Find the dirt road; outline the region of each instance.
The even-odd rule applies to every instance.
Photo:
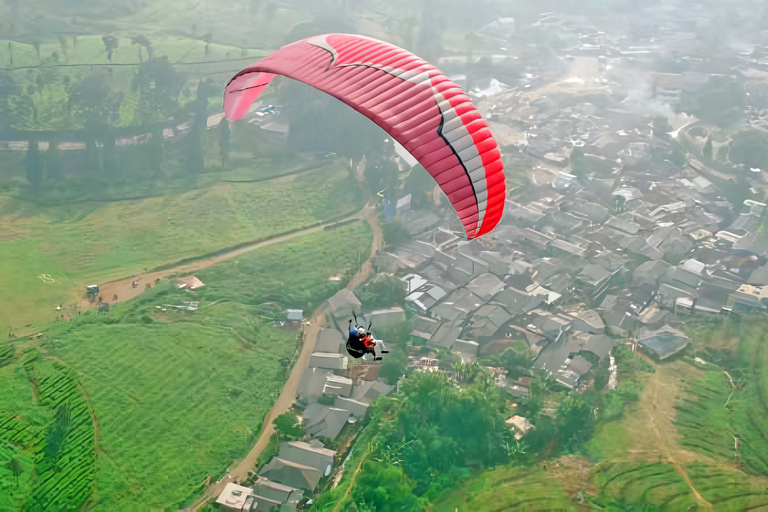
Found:
[[[211,499],[219,495],[224,489],[227,483],[234,482],[238,483],[244,481],[253,469],[261,453],[267,445],[274,428],[272,423],[275,418],[289,410],[295,399],[300,381],[304,371],[308,366],[319,332],[325,324],[325,313],[328,305],[325,301],[313,314],[309,324],[305,329],[301,352],[277,400],[265,417],[259,438],[255,445],[245,458],[226,476],[222,480],[211,485],[205,495],[186,510],[197,510]],[[381,248],[383,243],[383,234],[379,224],[377,214],[373,208],[367,207],[359,213],[359,218],[364,218],[371,226],[373,233],[373,238],[370,256],[345,287],[352,290],[364,282],[373,272],[371,260]]]
[[[163,279],[175,274],[187,274],[201,270],[223,261],[233,258],[254,250],[274,244],[284,242],[308,234],[320,231],[338,222],[366,218],[373,210],[368,206],[355,214],[266,240],[256,242],[210,257],[179,265],[168,269],[144,273],[99,284],[101,295],[105,302],[114,303],[112,297],[117,296],[119,302],[126,301],[139,295],[145,290],[148,283],[153,283],[158,279]],[[81,299],[82,310],[92,309],[99,304],[90,303],[87,299]],[[138,284],[134,288],[133,283]]]
[[[678,441],[681,437],[675,424],[677,413],[676,406],[679,390],[683,389],[683,380],[701,378],[701,371],[694,368],[683,361],[675,361],[655,366],[656,371],[650,375],[638,402],[639,411],[625,420],[624,424],[632,434],[633,446],[628,451],[633,458],[652,461],[664,461],[672,465],[685,481],[700,506],[709,508],[713,506],[700,494],[686,470],[686,466],[694,463],[701,459],[700,455],[681,446]]]
[[[325,309],[328,303],[324,303],[315,312],[304,332],[304,340],[301,352],[288,379],[277,400],[264,418],[259,439],[245,458],[226,476],[220,481],[215,483],[210,486],[205,496],[199,500],[187,510],[196,510],[207,503],[209,499],[217,497],[224,489],[227,483],[233,482],[238,483],[246,480],[250,472],[255,466],[259,456],[267,445],[274,430],[273,422],[276,417],[288,411],[293,404],[303,372],[307,367],[317,339],[318,334],[325,322]]]

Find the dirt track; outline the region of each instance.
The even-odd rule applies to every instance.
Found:
[[[219,495],[224,489],[228,482],[243,482],[253,469],[261,453],[267,445],[274,428],[272,423],[276,417],[288,411],[294,402],[300,381],[304,371],[308,366],[319,333],[325,322],[325,312],[328,304],[324,302],[313,314],[309,324],[305,329],[301,352],[278,398],[265,417],[259,438],[255,445],[244,459],[226,476],[220,481],[212,484],[205,495],[186,510],[197,510],[211,499]],[[345,287],[352,290],[364,282],[373,272],[371,260],[381,248],[383,243],[383,234],[378,222],[377,214],[373,208],[367,207],[354,217],[363,218],[370,224],[373,231],[373,238],[370,256]],[[299,236],[313,231],[296,232],[289,237]]]
[[[677,413],[675,406],[683,378],[700,378],[702,373],[681,360],[655,366],[656,371],[650,375],[638,402],[639,410],[624,421],[627,428],[634,433],[632,447],[628,450],[631,458],[652,461],[664,461],[672,465],[685,481],[700,506],[709,508],[713,507],[697,490],[686,470],[686,465],[694,463],[703,457],[679,445],[678,441],[681,437],[675,424]]]
[[[365,218],[371,210],[367,207],[360,211],[343,218],[321,224],[266,240],[256,242],[210,257],[179,265],[168,269],[143,273],[99,284],[100,294],[106,302],[114,305],[115,301],[111,299],[116,295],[118,302],[129,300],[141,294],[149,282],[154,286],[155,279],[163,279],[175,274],[187,274],[201,270],[223,261],[230,259],[259,248],[286,241],[308,234],[321,231],[328,226],[345,221]],[[91,309],[99,305],[82,298],[81,303],[83,310]],[[137,286],[133,287],[135,281]]]

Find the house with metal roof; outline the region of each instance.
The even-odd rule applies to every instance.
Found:
[[[316,436],[324,436],[333,439],[337,437],[351,415],[350,411],[317,403],[311,403],[304,409],[302,420],[302,426],[305,431]]]
[[[295,512],[299,503],[303,498],[304,491],[287,485],[275,482],[260,476],[256,481],[252,487],[253,491],[252,495],[256,503],[255,508],[251,508],[252,512]]]
[[[317,469],[323,476],[328,476],[331,472],[336,452],[332,450],[324,448],[319,441],[314,441],[320,446],[313,446],[312,444],[301,441],[291,441],[280,444],[279,458],[290,461]]]
[[[351,398],[358,401],[370,404],[378,398],[379,396],[388,394],[396,388],[379,381],[364,381],[358,383],[353,389],[352,396]]]
[[[644,328],[639,331],[637,335],[637,342],[649,352],[661,360],[665,359],[683,350],[688,344],[690,340],[683,332],[670,326],[668,324],[654,331]]]
[[[318,482],[323,475],[318,469],[278,457],[273,457],[262,469],[259,473],[259,475],[271,481],[299,489],[304,489],[310,492],[314,490]]]
[[[325,327],[318,334],[315,346],[315,352],[338,353],[344,353],[345,347],[345,335],[336,329],[331,327]]]
[[[305,369],[300,381],[297,394],[302,399],[316,398],[323,394],[326,383],[328,377],[335,376],[331,371],[325,369],[314,367],[309,367]]]
[[[346,318],[350,317],[353,310],[359,311],[361,307],[361,304],[358,298],[349,290],[345,288],[343,288],[326,301],[328,302],[331,314],[335,318]]]
[[[349,398],[340,396],[335,399],[334,407],[350,411],[353,416],[357,418],[364,418],[370,404]]]

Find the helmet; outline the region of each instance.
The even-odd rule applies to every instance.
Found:
[[[366,333],[365,328],[361,327],[358,327],[357,334],[361,337],[365,335]]]

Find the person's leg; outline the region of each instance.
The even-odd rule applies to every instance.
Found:
[[[381,340],[376,339],[374,348],[375,354],[378,357],[389,352],[386,348],[383,341]]]

